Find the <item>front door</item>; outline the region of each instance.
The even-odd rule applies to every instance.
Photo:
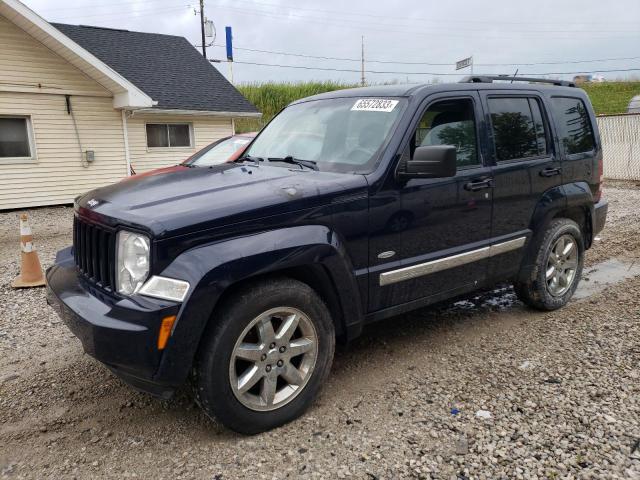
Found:
[[[385,211],[384,219],[376,232],[372,232],[370,262],[370,312],[430,297],[444,296],[480,283],[487,277],[487,250],[491,232],[492,184],[491,167],[483,165],[479,130],[482,116],[477,92],[455,92],[431,97],[408,137],[406,147],[402,150],[405,157],[411,155],[417,146],[438,145],[455,145],[457,149],[457,174],[454,178],[396,180],[372,199],[371,214],[374,218]]]

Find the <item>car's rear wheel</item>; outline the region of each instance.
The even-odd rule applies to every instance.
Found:
[[[334,327],[328,309],[313,289],[301,282],[289,279],[276,279],[252,284],[228,298],[215,313],[212,326],[205,334],[194,369],[196,398],[204,411],[235,431],[248,434],[258,433],[283,424],[301,415],[312,402],[329,373],[335,347]]]
[[[560,218],[552,220],[542,240],[531,270],[524,281],[515,282],[514,287],[517,295],[524,303],[541,310],[554,310],[563,306],[569,301],[578,285],[583,266],[584,248],[584,242],[582,232],[577,223],[570,219]]]

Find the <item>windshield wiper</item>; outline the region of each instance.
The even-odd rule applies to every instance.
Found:
[[[318,170],[317,162],[308,160],[297,159],[290,155],[282,158],[268,158],[268,162],[280,162],[287,163],[309,168],[313,170]]]
[[[237,162],[250,161],[257,165],[260,162],[264,162],[264,159],[261,157],[255,157],[248,155],[239,158],[233,161],[235,163]]]

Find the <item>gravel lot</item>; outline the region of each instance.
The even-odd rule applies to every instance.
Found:
[[[301,419],[273,431],[253,437],[241,437],[206,419],[185,391],[168,403],[134,392],[82,351],[81,346],[46,304],[43,289],[13,291],[8,285],[18,273],[19,244],[17,212],[0,215],[0,478],[192,478],[215,479],[257,478],[390,478],[496,479],[507,478],[640,478],[640,277],[632,263],[640,258],[640,187],[615,183],[605,189],[610,202],[609,224],[589,254],[583,284],[593,293],[555,313],[539,313],[521,306],[507,287],[438,309],[425,309],[368,328],[362,338],[338,350],[330,380],[313,408]],[[56,251],[70,243],[72,209],[62,207],[32,210],[30,219],[43,265],[51,265]],[[614,258],[628,266],[597,277],[601,262]],[[486,419],[475,415],[480,409],[489,412]]]

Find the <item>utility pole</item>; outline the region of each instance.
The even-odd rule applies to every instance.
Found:
[[[204,0],[200,0],[200,14],[201,28],[202,50],[203,57],[206,59],[207,58],[206,51],[205,30],[204,4]]]
[[[366,82],[365,77],[365,69],[364,48],[364,36],[362,36],[361,39],[361,86],[365,86]]]

